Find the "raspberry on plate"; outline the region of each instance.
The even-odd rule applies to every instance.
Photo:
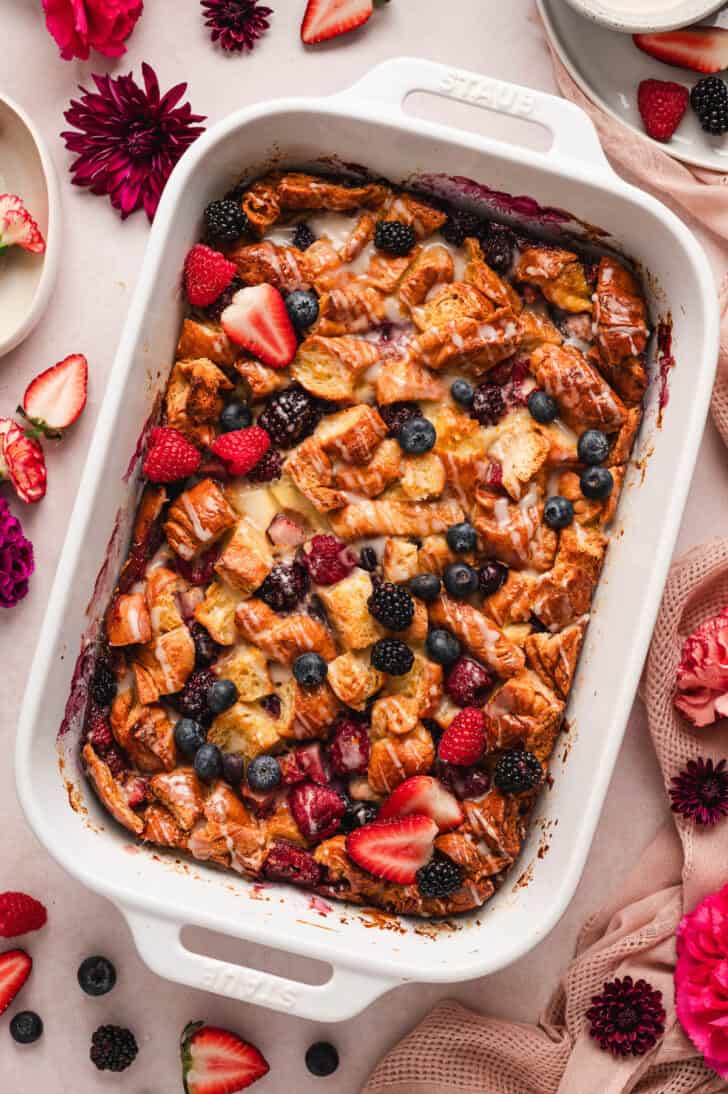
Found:
[[[223,460],[231,474],[239,476],[246,474],[254,468],[266,454],[270,447],[270,438],[267,432],[256,424],[246,429],[237,430],[219,435],[212,445],[212,451]]]
[[[482,757],[487,742],[483,712],[473,707],[467,707],[458,713],[443,734],[438,749],[438,756],[441,761],[462,766],[469,766],[476,763]]]
[[[194,306],[205,307],[211,305],[228,287],[236,275],[237,269],[234,263],[225,258],[223,254],[203,244],[195,244],[187,254],[184,266],[184,281],[186,293],[189,301]]]
[[[342,580],[348,576],[357,565],[357,560],[352,550],[339,540],[330,535],[316,535],[311,539],[308,549],[303,555],[303,561],[313,581],[320,585],[331,585]]]
[[[663,142],[671,139],[687,110],[689,102],[689,92],[685,87],[672,81],[665,81],[653,79],[645,79],[638,86],[638,107],[647,134],[654,139]]]
[[[152,430],[150,437],[150,445],[143,466],[144,475],[151,481],[158,483],[169,483],[186,478],[197,470],[201,461],[200,453],[194,445],[178,430],[168,427],[158,427]]]
[[[9,938],[37,930],[47,922],[47,913],[44,905],[34,898],[25,893],[14,891],[8,891],[0,894],[0,937]]]

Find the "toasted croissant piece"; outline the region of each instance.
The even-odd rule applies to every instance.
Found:
[[[179,361],[175,364],[166,396],[165,411],[167,424],[187,435],[202,425],[217,422],[224,404],[221,392],[230,391],[234,386],[217,365],[205,358]]]
[[[161,706],[146,706],[139,709],[135,722],[131,729],[130,736],[137,747],[128,742],[127,747],[140,769],[146,771],[162,770],[169,771],[173,770],[177,762],[177,756],[173,732],[173,724]],[[154,767],[137,763],[140,749],[156,758],[158,764]]]
[[[117,595],[113,600],[106,619],[106,631],[109,644],[116,647],[148,642],[151,637],[151,623],[143,592]]]
[[[427,503],[405,502],[386,500],[359,501],[355,504],[351,504],[330,514],[329,520],[335,534],[347,541],[366,536],[389,534],[423,536],[436,532],[445,532],[450,525],[463,519],[463,510],[454,500],[435,501]]]
[[[640,406],[633,406],[626,409],[624,421],[614,441],[609,458],[610,465],[616,465],[625,464],[629,461],[635,439],[641,423],[642,413]]]
[[[220,678],[231,680],[237,688],[239,699],[244,702],[253,702],[273,692],[273,684],[269,674],[267,660],[262,651],[253,646],[241,642],[236,644],[228,653],[218,659],[213,666],[213,670]]]
[[[379,291],[367,284],[355,282],[324,292],[319,301],[319,317],[313,329],[313,336],[332,337],[362,333],[373,327],[381,325],[385,319],[384,297]]]
[[[530,366],[540,385],[557,400],[561,418],[574,429],[598,428],[606,432],[614,432],[622,425],[625,415],[625,408],[622,401],[576,347],[568,345],[559,346],[545,345],[534,351],[530,359]]]
[[[226,752],[240,753],[248,760],[278,747],[283,739],[283,732],[287,732],[292,722],[292,707],[290,703],[281,711],[282,717],[274,718],[257,703],[236,702],[233,706],[215,718],[208,734],[208,740]]]
[[[523,821],[519,813],[519,802],[514,796],[501,794],[497,789],[492,789],[479,801],[463,801],[463,808],[466,815],[466,830],[471,832],[476,837],[483,840],[496,855],[504,860],[506,864],[514,860],[519,853],[524,831]],[[503,869],[501,865],[494,869]]]
[[[187,845],[188,836],[169,811],[159,803],[152,803],[144,812],[141,838],[146,842],[165,847],[170,847],[185,850]]]
[[[464,602],[455,600],[443,593],[430,607],[429,613],[431,623],[451,630],[477,659],[500,676],[507,677],[519,672],[525,664],[523,652],[505,637],[501,629],[479,610]]]
[[[158,706],[143,706],[134,700],[133,688],[128,688],[117,694],[112,704],[110,714],[110,722],[113,735],[118,744],[127,752],[135,768],[144,773],[154,773],[174,767],[175,757],[173,739],[170,748],[165,739],[168,727],[164,723],[168,721],[163,709]],[[146,723],[141,734],[136,733],[142,722]],[[159,722],[159,734],[155,731]],[[172,761],[166,763],[163,758]]]
[[[341,282],[345,283],[350,276],[342,266],[341,258],[329,240],[323,238],[316,241],[301,254],[298,260],[298,266],[304,279],[315,287],[320,295],[331,289]]]
[[[374,702],[371,713],[371,738],[375,740],[390,735],[401,736],[410,732],[416,728],[419,720],[418,708],[419,704],[415,697],[402,694],[395,694],[382,697]]]
[[[314,335],[307,338],[299,347],[291,369],[292,376],[308,391],[319,398],[354,402],[354,389],[357,377],[378,360],[380,351],[374,344],[363,339],[350,336],[330,338]]]
[[[365,273],[361,275],[361,282],[366,285],[384,295],[395,295],[403,276],[419,252],[419,248],[415,247],[405,256],[393,256],[375,250],[371,256]]]
[[[326,512],[346,505],[346,496],[340,491],[333,488],[334,479],[332,462],[315,435],[305,439],[289,456],[285,465],[285,469],[303,495],[308,498],[319,512]]]
[[[575,253],[550,246],[534,247],[522,251],[514,275],[517,280],[531,284],[538,285],[545,298],[551,303],[564,311],[576,313],[592,311],[591,290],[587,280],[583,264]]]
[[[183,322],[182,330],[176,352],[177,358],[183,360],[192,360],[205,359],[223,367],[228,367],[234,364],[239,352],[238,347],[230,341],[220,326],[204,324],[187,317]]]
[[[160,696],[174,693],[182,689],[194,666],[195,656],[194,642],[188,629],[184,624],[170,631],[160,634],[151,642],[140,648],[131,664],[138,696],[142,704],[155,703]]]
[[[221,849],[214,847],[216,834],[222,838],[233,869],[242,872],[256,873],[260,870],[265,854],[266,835],[265,826],[254,817],[231,789],[221,781],[217,781],[205,801],[206,830],[197,828],[190,840],[190,848],[197,858],[208,857],[199,853],[203,850],[203,840],[206,836],[215,852],[211,857],[216,858]]]
[[[172,814],[179,825],[188,832],[204,814],[203,788],[193,768],[189,767],[179,767],[171,772],[165,772],[152,776],[148,783],[150,791]]]
[[[384,636],[384,631],[368,610],[367,602],[373,591],[370,575],[365,571],[356,569],[347,577],[333,585],[323,586],[319,589],[319,595],[326,609],[327,615],[345,648],[349,650],[357,650],[365,648]]]
[[[235,614],[240,595],[222,582],[216,581],[207,588],[204,600],[194,609],[195,619],[205,627],[216,643],[225,646],[231,646],[237,641],[238,635],[235,620]]]
[[[234,589],[244,595],[249,595],[261,585],[272,568],[274,560],[270,544],[265,535],[247,517],[240,517],[215,566],[215,571]]]
[[[409,266],[400,281],[397,293],[398,299],[406,311],[422,305],[435,285],[451,282],[454,277],[454,264],[450,251],[442,245],[436,244],[423,249]]]
[[[289,380],[287,374],[282,370],[273,369],[254,359],[241,356],[235,363],[235,369],[248,385],[253,400],[260,400],[288,385]]]
[[[306,846],[308,842],[301,832],[296,823],[286,798],[281,798],[277,803],[273,814],[267,818],[264,824],[266,843],[268,847],[276,840],[281,839],[302,846]]]
[[[347,490],[373,498],[382,493],[390,484],[398,479],[400,471],[402,452],[398,442],[393,439],[385,439],[377,447],[370,461],[366,466],[342,465],[336,468],[334,474],[335,486],[342,490]]]
[[[446,566],[458,559],[447,543],[446,537],[442,533],[423,537],[418,552],[417,569],[419,573],[434,573],[441,576],[444,572]],[[472,555],[466,556],[463,561],[473,561]]]
[[[138,835],[142,833],[144,826],[144,822],[141,816],[134,812],[129,806],[121,785],[115,781],[109,768],[102,758],[98,756],[90,744],[86,744],[82,751],[82,755],[86,771],[93,784],[97,794],[104,806],[113,817],[126,828]]]
[[[440,228],[447,218],[446,214],[430,205],[415,198],[409,194],[404,193],[395,195],[387,206],[384,219],[395,219],[411,226],[419,240],[427,238]]]
[[[336,657],[329,665],[327,678],[329,685],[341,702],[356,710],[365,710],[366,701],[382,687],[383,676],[379,671],[371,666],[368,654],[362,654],[351,650]]]
[[[586,498],[582,493],[579,475],[573,471],[564,471],[558,478],[558,493],[572,501],[576,521],[583,525],[596,524],[603,528],[610,524],[614,517],[616,511],[625,474],[626,469],[623,465],[610,468],[614,483],[613,489],[607,498],[603,500],[595,500]]]
[[[361,253],[366,245],[373,239],[377,219],[369,212],[363,212],[356,220],[349,235],[339,249],[339,257],[342,263],[349,263],[354,261]]]
[[[527,309],[520,312],[520,323],[521,343],[519,348],[522,353],[529,354],[544,344],[560,345],[565,340],[555,325],[544,315],[532,310]]]
[[[523,302],[518,294],[509,283],[499,276],[486,262],[479,241],[472,237],[465,239],[464,246],[468,260],[465,268],[463,280],[468,284],[473,285],[496,308],[506,308],[518,314],[523,310]]]
[[[194,444],[201,446],[207,446],[211,444],[215,434],[214,429],[210,425],[195,422],[188,411],[188,406],[191,390],[191,385],[183,370],[183,362],[177,362],[173,369],[165,396],[164,411],[164,418],[166,425],[178,430]]]
[[[377,400],[380,405],[386,405],[400,401],[423,400],[437,402],[445,398],[445,385],[423,365],[408,354],[394,358],[388,358],[374,378],[374,388]]]
[[[307,279],[301,252],[292,247],[281,247],[267,240],[261,242],[239,245],[228,252],[227,257],[236,265],[238,275],[246,286],[251,286],[267,283],[284,292],[310,288],[311,282]]]
[[[512,499],[519,500],[531,480],[536,476],[546,460],[551,446],[548,439],[536,424],[519,415],[513,422],[500,430],[496,440],[489,448],[489,455],[499,461],[502,473],[502,483]]]
[[[385,541],[382,557],[382,564],[383,574],[386,581],[397,583],[403,583],[415,576],[418,572],[418,549],[415,543],[396,536],[388,536]]]
[[[640,402],[647,385],[647,378],[644,365],[640,358],[646,349],[648,336],[646,303],[635,278],[625,266],[610,257],[603,257],[599,264],[594,312],[597,345],[602,368],[609,381],[625,400],[632,403]]]
[[[481,321],[471,318],[453,319],[420,334],[416,341],[416,349],[423,362],[431,368],[440,369],[460,363],[482,373],[515,353],[520,343],[520,321],[509,307],[497,311],[487,320]]]
[[[325,181],[318,177],[300,172],[289,172],[282,176],[278,183],[276,191],[279,204],[282,210],[323,209],[338,212],[346,212],[355,210],[361,207],[376,208],[382,204],[387,194],[387,188],[383,185],[372,183],[355,186],[344,186],[333,181]]]
[[[435,751],[431,735],[419,722],[412,731],[399,736],[387,736],[372,743],[368,768],[368,780],[374,790],[380,793],[390,793],[402,782],[413,775],[426,773],[431,767],[435,757]]]
[[[567,699],[570,690],[586,626],[581,621],[567,627],[557,634],[541,633],[533,633],[524,641],[524,649],[529,667],[535,671],[546,686],[554,690],[560,698]]]
[[[164,529],[169,544],[178,556],[188,561],[210,546],[236,522],[236,514],[213,479],[204,479],[189,490],[183,492],[169,509]]]
[[[496,748],[525,747],[543,762],[547,761],[559,730],[565,705],[543,682],[537,674],[529,670],[524,670],[497,687],[483,709],[486,731],[492,738]]]
[[[606,537],[597,529],[576,524],[563,530],[560,536],[559,550],[553,568],[539,578],[533,604],[534,615],[549,629],[558,630],[579,619],[589,612],[592,594],[597,582],[607,544]]]
[[[244,637],[258,646],[273,659],[289,665],[301,652],[313,651],[318,653],[328,662],[336,656],[336,648],[330,633],[324,624],[310,616],[296,613],[281,617],[271,610],[263,601],[254,598],[240,602],[236,612],[236,621]]]
[[[497,310],[488,298],[475,287],[463,281],[455,281],[443,285],[430,295],[423,308],[415,310],[412,317],[418,328],[425,333],[436,327],[446,327],[451,324],[469,319],[484,322],[490,320]]]
[[[496,871],[483,869],[483,853],[477,846],[473,836],[465,832],[450,832],[437,837],[435,841],[436,849],[458,864],[469,877],[478,878]]]
[[[362,465],[369,462],[379,443],[387,435],[387,426],[376,409],[368,404],[360,404],[325,417],[317,427],[315,435],[321,446],[327,454],[336,456],[350,463]]]
[[[280,215],[280,207],[277,197],[275,180],[261,179],[254,183],[246,190],[241,199],[241,206],[247,217],[249,223],[256,235],[260,238],[275,224]]]
[[[134,523],[129,551],[121,573],[118,585],[119,592],[127,593],[144,574],[148,558],[152,555],[161,539],[161,532],[159,528],[159,517],[168,498],[164,487],[147,484],[143,491]]]
[[[149,571],[146,578],[145,595],[150,617],[151,629],[154,635],[173,630],[184,623],[179,607],[178,596],[182,583],[179,575],[161,565]]]
[[[544,466],[558,468],[567,465],[576,465],[578,461],[577,443],[578,439],[576,433],[558,419],[553,422],[540,426],[541,432],[549,442],[549,450]]]
[[[300,740],[308,740],[326,737],[340,707],[339,702],[334,692],[327,682],[311,689],[303,689],[294,679],[287,682],[292,689],[294,718],[291,731],[284,735]]]
[[[388,694],[412,697],[417,703],[417,712],[420,719],[433,716],[438,707],[443,695],[443,668],[416,651],[412,670],[401,676],[387,678],[384,691]]]
[[[401,468],[401,476],[399,486],[403,495],[411,501],[428,501],[441,495],[446,485],[446,475],[444,466],[440,456],[433,452],[417,456],[406,456],[402,459]]]
[[[531,607],[536,577],[528,573],[510,569],[506,581],[497,591],[486,598],[483,603],[483,610],[499,627],[504,628],[515,623],[529,622],[531,615]]]
[[[499,497],[479,487],[476,491],[477,503],[471,513],[471,519],[486,549],[495,557],[517,569],[531,567],[541,572],[548,570],[553,564],[558,542],[558,536],[543,523],[543,506],[538,489],[533,485],[527,494],[517,505],[505,497]]]

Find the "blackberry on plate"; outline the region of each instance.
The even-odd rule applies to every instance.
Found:
[[[43,1032],[43,1022],[37,1013],[30,1011],[21,1011],[14,1015],[9,1026],[11,1036],[18,1044],[28,1044],[33,1043],[39,1039]]]
[[[537,757],[528,751],[517,749],[503,754],[496,763],[493,773],[493,780],[497,788],[503,793],[520,793],[533,789],[541,782],[543,775],[543,769]]]
[[[308,224],[304,223],[300,223],[296,227],[292,243],[294,247],[302,251],[307,250],[316,240],[316,236]]]
[[[542,424],[547,424],[553,421],[558,415],[558,406],[555,399],[550,395],[544,391],[537,389],[530,393],[527,400],[527,404],[529,412],[534,420]]]
[[[218,679],[210,685],[207,694],[207,704],[210,710],[215,714],[219,714],[230,708],[238,699],[239,694],[238,689],[234,682],[229,679]]]
[[[310,1073],[317,1077],[326,1077],[334,1073],[339,1065],[339,1055],[337,1050],[332,1044],[325,1042],[316,1042],[310,1046],[305,1055],[306,1066]]]
[[[114,1025],[102,1025],[92,1034],[92,1043],[90,1051],[90,1059],[99,1070],[109,1070],[113,1072],[120,1072],[128,1068],[137,1056],[138,1048],[134,1034],[128,1029]]]
[[[728,131],[728,84],[718,76],[708,76],[698,81],[691,90],[690,97],[691,105],[698,118],[703,129],[710,134],[719,135]]]
[[[215,200],[207,206],[204,212],[206,234],[209,239],[220,243],[233,242],[249,232],[250,226],[247,216],[238,202],[230,199]]]
[[[261,459],[247,474],[248,481],[256,483],[264,483],[269,482],[281,477],[283,465],[283,459],[280,453],[275,448],[270,448]]]
[[[555,495],[547,499],[544,506],[543,517],[546,524],[554,530],[559,530],[565,528],[572,522],[574,515],[574,508],[572,502],[563,496]]]
[[[416,872],[416,879],[418,888],[421,895],[426,898],[446,898],[461,887],[464,875],[461,867],[451,859],[442,854],[435,853],[430,861]]]
[[[606,468],[598,466],[588,468],[581,472],[580,479],[580,486],[582,494],[587,498],[594,500],[604,500],[611,494],[614,484],[612,473]]]
[[[371,573],[377,569],[378,565],[378,558],[375,549],[370,546],[366,546],[361,549],[359,556],[359,567]]]
[[[194,757],[194,771],[203,782],[210,783],[219,778],[222,773],[222,754],[219,748],[211,742],[207,742],[200,747]]]
[[[403,424],[399,431],[397,438],[401,447],[405,453],[415,455],[424,454],[432,449],[436,441],[436,429],[428,419],[418,416],[410,419]]]
[[[91,693],[93,698],[98,705],[102,707],[109,706],[117,694],[117,684],[115,675],[107,663],[101,661],[97,665],[93,678],[91,686]]]
[[[443,581],[447,591],[453,598],[463,599],[475,592],[478,587],[478,574],[471,566],[461,562],[449,563],[444,572]]]
[[[228,753],[226,752],[222,754],[222,775],[225,781],[232,787],[239,787],[242,781],[244,772],[244,760],[241,754],[232,752]]]
[[[377,641],[373,646],[371,652],[371,664],[378,670],[394,676],[404,675],[410,671],[414,662],[414,655],[408,645],[399,639],[393,638],[385,638]]]
[[[251,789],[260,793],[266,793],[278,786],[281,780],[281,768],[275,757],[268,755],[259,755],[250,762],[246,775],[247,782]]]
[[[446,666],[453,664],[460,657],[461,645],[456,636],[444,628],[434,628],[428,632],[425,644],[426,653],[430,660],[441,665]]]
[[[249,427],[252,422],[252,413],[250,409],[246,404],[238,402],[231,402],[224,407],[220,415],[219,422],[221,428],[223,432],[230,432],[243,429]]]
[[[515,235],[506,225],[491,223],[481,237],[480,241],[486,261],[493,269],[502,274],[507,272],[512,265],[516,243]]]
[[[495,560],[488,560],[481,567],[478,572],[478,582],[480,591],[486,596],[492,595],[500,589],[507,579],[508,573],[508,567],[504,564]]]
[[[342,831],[347,834],[358,828],[375,821],[378,814],[378,809],[377,805],[371,802],[361,801],[349,801],[344,815],[341,824]]]
[[[585,464],[591,466],[603,463],[609,455],[609,441],[607,435],[599,429],[588,429],[579,436],[577,446],[577,453],[580,461]]]
[[[425,573],[417,575],[410,580],[409,587],[412,595],[427,603],[432,602],[438,597],[441,589],[441,584],[440,579],[435,573]]]
[[[219,323],[223,312],[230,304],[236,293],[246,286],[241,278],[236,275],[228,286],[213,302],[202,309],[205,315],[213,321]]]
[[[500,386],[490,382],[484,382],[475,389],[471,410],[471,416],[478,420],[481,425],[490,426],[497,424],[506,412],[506,405]]]
[[[447,530],[446,534],[446,538],[449,548],[456,553],[466,553],[474,550],[477,544],[477,532],[473,525],[467,521],[463,521],[450,526]]]
[[[374,589],[367,601],[368,610],[373,617],[386,628],[395,631],[406,630],[411,624],[414,617],[414,605],[411,595],[403,587],[387,582],[381,582]]]
[[[288,315],[295,329],[301,331],[315,323],[319,314],[319,303],[317,294],[313,291],[295,290],[286,297],[285,304]]]
[[[462,210],[453,210],[439,230],[447,242],[455,246],[461,246],[465,239],[469,237],[477,238],[483,230],[483,223],[475,214]]]
[[[405,423],[412,419],[421,417],[421,412],[417,403],[400,401],[385,405],[378,406],[378,410],[388,429],[389,435],[396,439]]]
[[[111,991],[116,984],[116,971],[112,962],[100,955],[94,955],[85,959],[78,968],[77,977],[81,989],[90,996],[101,996]]]
[[[376,249],[395,256],[403,256],[408,254],[415,245],[416,239],[413,227],[397,220],[381,220],[376,223],[374,241]]]
[[[200,723],[190,717],[183,717],[176,722],[173,730],[175,744],[181,753],[189,758],[193,758],[197,751],[206,742],[206,731]]]
[[[470,408],[472,405],[474,397],[474,388],[468,381],[463,378],[458,378],[452,382],[450,390],[453,400],[463,407]]]
[[[291,611],[305,595],[309,587],[309,575],[305,567],[299,561],[277,563],[267,576],[258,590],[256,595],[277,612]]]
[[[298,656],[293,663],[292,672],[297,682],[304,688],[313,688],[322,684],[327,675],[328,665],[322,656],[314,652],[306,652]]]
[[[257,424],[267,431],[273,445],[284,448],[288,448],[294,446],[314,429],[320,417],[318,408],[313,398],[299,384],[293,384],[288,387],[271,395],[259,417]]]

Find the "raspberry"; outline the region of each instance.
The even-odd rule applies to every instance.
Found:
[[[45,907],[38,901],[25,893],[14,891],[9,891],[0,894],[0,937],[9,938],[36,930],[42,927],[47,921],[47,913]]]
[[[278,757],[279,764],[281,771],[281,780],[284,785],[294,785],[302,782],[306,780],[306,773],[301,762],[297,751],[293,750]]]
[[[133,774],[124,784],[124,791],[129,807],[135,809],[140,807],[148,801],[148,793],[147,780]]]
[[[280,478],[282,473],[283,459],[280,453],[276,449],[270,448],[261,459],[247,474],[248,481],[256,483],[265,483]]]
[[[237,430],[222,434],[217,437],[212,446],[212,451],[223,460],[230,472],[234,475],[245,475],[255,466],[266,453],[270,447],[270,437],[264,429],[257,425],[245,429]]]
[[[487,771],[477,767],[462,767],[437,761],[434,773],[446,788],[456,795],[461,800],[471,800],[481,798],[490,788],[491,780]]]
[[[297,561],[289,563],[280,563],[274,566],[258,590],[257,595],[276,612],[291,611],[307,592],[309,585],[309,576],[307,570]]]
[[[455,246],[460,246],[466,238],[471,237],[478,238],[483,229],[483,224],[475,214],[466,211],[454,210],[449,215],[447,219],[440,229],[441,233],[447,241]]]
[[[428,898],[446,898],[459,889],[462,884],[464,875],[462,868],[451,859],[442,854],[435,854],[431,860],[417,871],[416,876],[418,888],[422,896]]]
[[[402,587],[389,582],[382,582],[377,584],[367,601],[368,610],[373,617],[387,629],[398,631],[406,630],[411,624],[414,616],[414,602],[407,590]]]
[[[207,691],[215,683],[217,678],[207,669],[194,670],[181,691],[175,695],[168,697],[168,701],[182,714],[199,721],[208,720],[210,714],[207,703]]]
[[[385,422],[390,436],[397,438],[402,427],[408,420],[421,417],[421,410],[416,402],[405,402],[401,401],[378,407],[379,413]]]
[[[645,79],[638,86],[638,108],[647,134],[654,139],[663,142],[670,140],[687,110],[690,98],[687,88],[674,82],[654,79]]]
[[[226,289],[224,289],[220,296],[204,309],[205,315],[214,322],[219,323],[223,311],[228,307],[236,293],[244,287],[244,283],[240,277],[235,276]]]
[[[214,568],[221,552],[221,544],[215,544],[205,552],[191,561],[185,560],[178,556],[175,561],[176,570],[188,583],[194,586],[208,585],[213,579],[215,572]]]
[[[104,756],[114,745],[114,739],[112,734],[110,725],[105,715],[102,711],[94,711],[89,720],[89,725],[87,733],[87,739],[94,749],[100,756]]]
[[[321,880],[321,868],[310,853],[295,845],[282,840],[275,840],[270,849],[263,868],[264,875],[270,880],[285,881],[306,886],[316,886]]]
[[[331,585],[346,578],[356,566],[357,562],[355,554],[343,543],[331,535],[315,535],[310,542],[308,552],[303,553],[303,561],[314,583],[322,585]]]
[[[117,684],[115,675],[109,665],[104,661],[100,661],[97,665],[91,685],[91,693],[95,702],[102,707],[110,705],[116,695],[117,689]]]
[[[489,225],[480,240],[484,255],[489,265],[499,273],[506,273],[512,265],[516,240],[514,234],[507,226],[494,223]]]
[[[315,400],[298,384],[293,384],[287,388],[271,395],[258,419],[258,424],[268,432],[272,443],[281,448],[290,448],[312,432],[319,420],[320,412]]]
[[[359,567],[371,573],[373,573],[378,568],[378,558],[375,550],[370,546],[366,546],[361,549],[359,556]]]
[[[411,649],[401,640],[394,638],[379,639],[373,646],[371,653],[371,664],[378,670],[394,676],[404,675],[410,671],[414,662],[414,656]]]
[[[540,782],[543,776],[543,770],[541,764],[535,755],[522,749],[518,749],[504,753],[496,763],[493,775],[495,785],[503,793],[521,793],[535,788]]]
[[[445,731],[438,747],[438,756],[440,760],[460,766],[471,766],[481,758],[487,742],[483,714],[478,708],[468,707],[458,713]]]
[[[471,412],[471,417],[477,419],[481,425],[486,426],[495,425],[506,412],[505,402],[501,390],[496,384],[485,382],[478,386],[475,391]]]
[[[205,307],[215,302],[229,286],[236,274],[236,266],[219,252],[203,244],[196,244],[187,254],[184,265],[184,283],[189,302],[194,306]]]
[[[333,789],[310,782],[305,782],[294,787],[289,796],[290,807],[297,825],[304,836],[309,839],[318,840],[327,838],[335,833],[339,828],[346,806],[344,799]]]
[[[143,466],[143,472],[150,481],[158,483],[168,483],[186,478],[194,473],[199,467],[201,458],[199,452],[180,431],[169,427],[158,427],[152,430],[150,437],[150,445]]]
[[[415,245],[416,237],[413,228],[401,221],[395,220],[381,220],[376,223],[374,241],[377,249],[391,255],[400,256],[407,255]]]
[[[366,773],[369,759],[370,747],[368,727],[365,723],[358,723],[345,718],[338,721],[334,729],[334,734],[329,747],[329,753],[333,769],[336,775],[359,774]]]
[[[316,237],[309,225],[305,223],[299,223],[296,227],[292,243],[294,247],[302,251],[306,250],[315,242]]]
[[[462,657],[457,660],[447,678],[445,689],[450,697],[459,707],[482,706],[487,698],[487,694],[493,683],[491,676],[479,662],[467,657]]]

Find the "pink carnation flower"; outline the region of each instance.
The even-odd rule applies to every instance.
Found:
[[[705,726],[728,714],[728,607],[718,615],[708,620],[684,641],[681,661],[677,671],[677,693],[674,700],[675,706],[697,727]]]
[[[76,57],[84,60],[88,59],[91,47],[107,57],[119,57],[126,52],[125,41],[131,33],[143,9],[143,0],[43,0],[47,28],[58,44],[62,58],[69,60]]]
[[[718,892],[710,895],[691,913],[683,918],[678,929],[677,944],[678,958],[675,971],[676,1011],[682,1027],[703,1056],[706,1064],[723,1078],[728,1080],[728,885]]]

